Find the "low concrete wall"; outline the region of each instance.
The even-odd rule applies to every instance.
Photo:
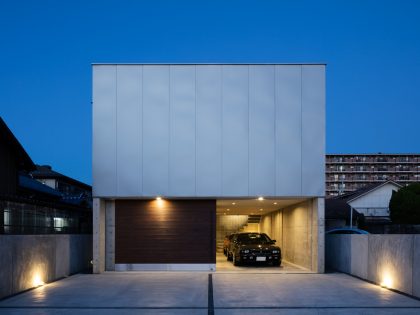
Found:
[[[379,284],[386,284],[391,288],[420,298],[420,235],[371,235],[328,235],[326,239],[326,263],[328,268],[348,273]]]
[[[89,268],[92,255],[92,235],[0,235],[0,298],[11,295],[35,286],[35,280],[49,282]]]

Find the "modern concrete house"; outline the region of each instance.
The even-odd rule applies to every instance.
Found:
[[[282,249],[283,260],[316,272],[324,272],[325,125],[325,65],[321,64],[94,64],[93,69],[93,122],[94,272],[98,273],[107,270],[216,270],[216,231],[232,217],[232,222],[237,215],[259,215],[255,229],[270,235]],[[222,216],[227,219],[215,220]]]

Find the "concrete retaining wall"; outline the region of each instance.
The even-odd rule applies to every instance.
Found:
[[[395,289],[408,294],[420,297],[420,235],[377,235],[372,234],[368,235],[328,235],[326,239],[326,263],[328,268],[348,273],[379,284],[387,284],[390,288]]]
[[[44,282],[49,282],[89,268],[92,255],[92,235],[0,235],[0,298],[34,287],[37,279]]]

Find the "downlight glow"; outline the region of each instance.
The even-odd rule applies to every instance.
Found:
[[[263,201],[265,199],[262,197],[258,197],[259,202],[260,201]]]

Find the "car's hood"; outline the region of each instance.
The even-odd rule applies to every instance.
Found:
[[[275,245],[263,244],[241,244],[240,247],[241,249],[256,250],[280,250],[280,247]]]

